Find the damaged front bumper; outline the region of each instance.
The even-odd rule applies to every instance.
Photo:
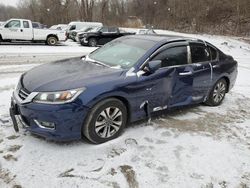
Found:
[[[89,110],[89,108],[76,103],[72,103],[60,105],[42,104],[34,103],[32,102],[24,104],[18,103],[13,94],[11,101],[10,114],[13,124],[15,131],[19,131],[20,124],[24,129],[29,131],[34,134],[44,137],[49,140],[62,141],[74,140],[81,139],[82,135],[82,127]]]

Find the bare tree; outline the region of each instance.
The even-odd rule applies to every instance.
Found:
[[[100,21],[107,25],[116,25],[123,26],[128,23],[129,18],[136,18],[145,25],[149,24],[157,28],[174,30],[188,32],[200,32],[224,34],[250,35],[250,0],[195,0],[195,4],[193,0],[20,0],[20,4],[17,8],[8,6],[0,5],[0,20],[5,20],[14,17],[28,18],[32,20],[42,22],[48,25],[51,25],[61,23],[67,23],[78,20],[85,21]]]

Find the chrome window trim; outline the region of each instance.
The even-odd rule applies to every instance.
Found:
[[[191,51],[190,45],[188,45],[187,48],[187,55],[188,61],[187,59],[188,64],[192,64]]]

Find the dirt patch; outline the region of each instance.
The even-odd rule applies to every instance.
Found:
[[[234,126],[234,124],[243,122],[250,116],[250,103],[248,103],[249,99],[247,98],[239,98],[234,101],[232,106],[227,107],[227,112],[223,113],[213,112],[202,111],[200,108],[195,107],[194,109],[190,108],[187,108],[183,110],[178,110],[170,112],[166,115],[162,115],[161,118],[154,120],[156,126],[162,128],[170,128],[175,129],[181,132],[186,132],[197,133],[201,132],[209,135],[214,137],[221,138],[221,136],[225,135],[229,138],[236,138],[241,139],[239,133],[245,134],[243,129],[237,124],[237,127]],[[194,113],[198,115],[197,118],[189,119],[178,119],[178,115],[184,115],[187,113]]]
[[[111,174],[113,176],[117,174],[116,170],[113,168],[111,168],[109,173],[107,174]]]
[[[122,148],[114,148],[109,152],[108,157],[109,158],[113,158],[117,156],[119,156],[123,153],[126,152],[126,149]]]
[[[22,186],[20,185],[15,185],[11,188],[22,188]]]
[[[58,175],[58,177],[75,177],[75,175],[69,174],[74,171],[74,168],[70,168],[72,169],[66,170],[66,171],[61,173],[61,174]]]
[[[17,158],[10,154],[6,154],[8,155],[4,155],[3,158],[8,161],[12,161],[10,160],[14,161],[17,161]]]
[[[108,187],[116,188],[120,188],[119,184],[116,182],[112,182],[104,181],[100,183],[106,184]]]
[[[14,146],[10,146],[8,149],[9,152],[15,152],[19,150],[22,146],[20,145],[12,145]]]
[[[139,185],[136,179],[136,174],[132,167],[128,165],[122,165],[124,166],[120,166],[120,169],[122,173],[125,177],[128,183],[129,187],[130,188],[139,188]]]
[[[14,135],[10,135],[12,136],[8,136],[7,139],[9,140],[13,140],[18,138],[20,136]]]
[[[12,174],[8,171],[10,170],[0,169],[0,179],[1,179],[7,184],[8,184],[14,180],[16,176],[14,175],[15,176],[11,175]]]
[[[128,148],[132,148],[137,147],[138,143],[136,140],[137,139],[131,138],[129,138],[125,140],[125,143]]]

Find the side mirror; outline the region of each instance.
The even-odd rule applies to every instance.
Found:
[[[154,61],[150,61],[148,64],[147,69],[149,70],[146,70],[147,72],[152,73],[156,72],[157,70],[161,68],[162,61],[160,60],[152,60]]]

